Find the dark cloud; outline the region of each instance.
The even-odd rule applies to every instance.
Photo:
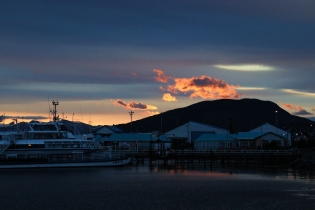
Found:
[[[127,103],[120,99],[116,99],[118,100],[112,100],[112,102],[115,106],[116,105],[122,106],[128,109],[146,110],[156,110],[157,108],[158,107],[146,104],[140,102],[136,103],[138,102],[131,102]]]
[[[132,108],[137,109],[147,109],[147,105],[146,105],[142,103],[138,103],[132,102],[128,105]]]
[[[314,25],[315,17],[313,0],[294,1],[276,0],[254,1],[250,0],[238,1],[231,0],[187,1],[176,0],[162,1],[145,0],[133,1],[76,1],[72,0],[66,1],[28,1],[3,1],[0,10],[0,73],[3,78],[0,91],[3,96],[21,98],[45,98],[49,95],[58,95],[72,100],[110,98],[116,97],[125,98],[129,91],[114,90],[114,93],[105,93],[101,94],[97,91],[86,94],[71,91],[79,84],[116,84],[124,86],[130,84],[149,87],[152,81],[152,69],[164,69],[179,78],[190,78],[197,75],[209,75],[197,72],[201,70],[216,73],[213,77],[239,84],[263,86],[274,88],[287,88],[315,92],[313,83],[315,63],[315,30]],[[245,63],[264,64],[273,66],[278,70],[266,73],[219,73],[211,68],[212,65],[223,64],[243,64]],[[46,90],[27,91],[15,85],[25,83],[48,84],[46,83],[72,84],[74,88],[66,88],[62,91]],[[211,80],[197,78],[191,81],[195,87],[209,86]],[[137,91],[132,93],[151,98],[153,91]],[[160,75],[159,79],[169,80],[168,76]],[[215,84],[224,88],[224,82]]]
[[[9,120],[18,119],[18,121],[23,120],[21,121],[26,120],[45,120],[49,119],[48,117],[40,116],[10,116],[4,115],[3,121],[5,119]]]
[[[126,107],[127,105],[125,102],[119,99],[115,101],[115,103],[123,106]]]
[[[305,110],[300,110],[296,112],[291,113],[294,115],[314,115],[312,113],[308,112]]]

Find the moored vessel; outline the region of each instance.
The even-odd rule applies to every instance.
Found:
[[[56,106],[60,103],[53,101],[55,108],[53,111],[54,116],[52,122],[36,122],[28,123],[28,129],[23,132],[17,132],[0,139],[0,168],[21,168],[44,167],[75,167],[98,166],[109,166],[124,165],[130,163],[131,159],[115,156],[111,154],[105,156],[102,152],[99,143],[93,140],[81,139],[75,138],[74,136],[57,116]]]

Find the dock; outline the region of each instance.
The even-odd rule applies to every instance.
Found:
[[[222,162],[220,163],[231,162],[256,162],[265,165],[284,164],[289,161],[295,158],[298,155],[291,150],[206,150],[177,150],[172,152],[166,153],[162,153],[150,152],[143,153],[125,154],[133,157],[133,161],[135,164],[139,164],[143,163],[146,158],[151,162],[161,162],[166,165],[170,163],[179,164],[191,163],[196,162],[201,163]]]

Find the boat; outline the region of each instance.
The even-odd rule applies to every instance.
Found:
[[[131,158],[124,158],[110,154],[105,155],[100,146],[99,143],[93,140],[81,139],[76,138],[67,128],[59,118],[57,115],[57,111],[56,107],[60,103],[53,101],[55,108],[52,112],[53,114],[53,121],[47,122],[34,122],[28,123],[28,129],[22,132],[18,131],[10,135],[6,135],[6,138],[1,138],[0,143],[0,168],[10,168],[55,167],[69,167],[92,166],[111,166],[124,165],[131,162]]]

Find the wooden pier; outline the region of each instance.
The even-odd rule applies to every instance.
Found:
[[[177,150],[166,154],[153,152],[146,153],[133,154],[133,162],[137,164],[139,163],[143,163],[145,159],[149,159],[150,163],[154,162],[158,162],[167,165],[171,162],[177,164],[186,164],[198,162],[201,163],[206,163],[219,162],[223,163],[227,162],[256,162],[265,165],[283,164],[295,158],[296,154],[290,150],[220,150],[212,151],[190,150]]]

